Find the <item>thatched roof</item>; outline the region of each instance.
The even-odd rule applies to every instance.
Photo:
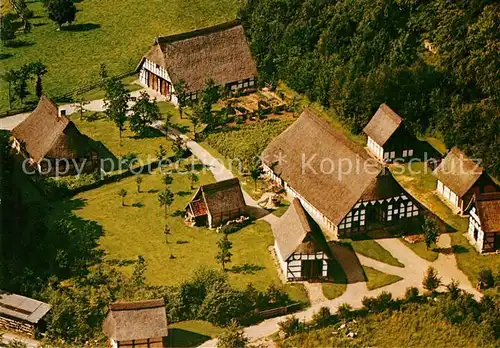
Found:
[[[47,314],[51,308],[49,304],[30,298],[15,294],[0,292],[0,316],[2,316],[35,324]]]
[[[477,214],[480,220],[482,230],[487,233],[500,233],[500,192],[494,192],[490,193],[475,194],[475,200],[476,204]]]
[[[162,299],[144,301],[116,303],[110,304],[108,314],[103,324],[103,330],[106,336],[116,341],[122,341],[137,340],[151,338],[163,337],[168,336],[168,332],[167,319],[164,300]]]
[[[366,200],[380,199],[398,195],[404,191],[387,170],[367,153],[366,150],[349,141],[343,134],[333,128],[325,121],[314,114],[310,109],[305,109],[298,120],[270,143],[262,155],[263,162],[270,167],[274,166],[274,172],[278,175],[311,204],[335,224],[339,224],[356,203],[361,199]],[[325,161],[324,166],[322,172],[321,167],[321,161]],[[348,170],[351,164],[353,170]],[[310,167],[303,164],[309,163]],[[333,163],[333,167],[328,163]]]
[[[273,233],[283,260],[286,260],[295,252],[306,254],[314,254],[322,251],[329,255],[329,250],[328,245],[320,228],[307,213],[302,206],[299,200],[296,197],[288,209],[282,217],[273,227]]]
[[[402,123],[403,119],[386,104],[382,104],[366,126],[363,131],[366,134],[374,140],[378,145],[383,146],[389,139],[394,133]]]
[[[480,178],[483,173],[483,168],[469,158],[461,151],[456,147],[450,150],[450,151],[440,164],[434,171],[434,175],[445,185],[448,187],[460,197],[463,197],[476,182]]]
[[[228,83],[250,78],[257,76],[257,68],[244,33],[243,26],[234,21],[190,32],[157,38],[153,46],[144,57],[166,69],[174,85],[183,79],[186,83],[190,92],[200,91],[210,77],[220,86]]]
[[[89,144],[88,138],[80,133],[72,121],[65,116],[59,116],[58,106],[46,96],[42,96],[36,109],[22,122],[12,130],[12,135],[20,142],[25,144],[27,152],[34,162],[38,162],[43,158],[52,158],[50,159],[65,158],[69,159],[83,157],[91,151]]]
[[[217,215],[221,213],[240,209],[243,210],[246,206],[239,180],[235,178],[230,179],[200,186],[190,203],[187,206],[192,209],[194,215],[199,216],[204,215],[208,212],[212,215]]]

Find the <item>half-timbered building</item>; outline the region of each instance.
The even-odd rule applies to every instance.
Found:
[[[500,192],[491,192],[489,193],[476,193],[473,197],[470,207],[468,208],[469,218],[468,236],[470,240],[479,252],[494,252],[500,249]]]
[[[184,81],[190,99],[196,99],[198,94],[204,87],[207,80],[213,79],[218,86],[224,87],[231,91],[253,89],[255,88],[257,72],[256,64],[253,58],[242,25],[235,21],[193,31],[169,36],[157,37],[152,47],[141,60],[137,68],[139,75],[140,83],[160,93],[177,106],[177,100],[175,87],[179,82]]]
[[[135,348],[162,348],[166,346],[164,341],[168,334],[167,317],[163,298],[153,300],[132,302],[119,302],[110,304],[107,316],[103,323],[103,331],[109,340],[109,346],[112,348],[126,347]]]
[[[453,207],[456,212],[462,214],[471,202],[472,198],[475,193],[493,192],[498,190],[498,186],[494,182],[482,168],[456,147],[449,151],[447,155],[440,164],[434,171],[437,181],[437,185],[436,189],[438,196],[444,200],[447,204]]]
[[[299,199],[304,208],[329,234],[332,239],[347,237],[390,225],[396,225],[405,220],[418,217],[420,208],[416,201],[400,186],[386,167],[370,156],[365,149],[351,142],[341,133],[333,128],[324,120],[313,113],[310,109],[306,109],[294,123],[271,142],[262,154],[263,167],[268,176],[279,185],[285,188],[289,195]]]
[[[0,331],[14,331],[30,337],[37,337],[38,334],[44,331],[46,324],[44,319],[51,308],[49,304],[30,298],[11,293],[0,291]]]
[[[406,161],[420,156],[419,144],[416,138],[405,126],[403,117],[401,117],[386,104],[382,104],[366,126],[363,131],[367,136],[367,147],[371,153],[384,162],[392,162],[396,159],[400,161]]]
[[[316,223],[307,213],[302,206],[299,199],[294,198],[289,208],[282,217],[273,227],[273,232],[275,240],[274,246],[275,252],[285,279],[289,281],[294,280],[311,280],[328,278],[328,260],[331,259],[331,253],[324,236],[320,228]]]
[[[42,96],[35,110],[24,120],[12,130],[13,142],[14,149],[28,159],[31,166],[41,173],[51,175],[57,173],[64,175],[74,174],[77,169],[80,173],[94,170],[99,161],[98,153],[92,148],[90,138],[80,133],[75,124],[66,117],[52,100],[46,96]]]
[[[187,219],[191,224],[201,226],[205,225],[210,228],[214,228],[220,226],[225,221],[241,216],[245,211],[246,205],[239,181],[236,177],[228,180],[221,181],[214,183],[200,186],[189,203],[185,208]]]

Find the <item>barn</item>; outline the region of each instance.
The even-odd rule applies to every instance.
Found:
[[[30,165],[43,174],[51,175],[56,174],[56,169],[60,175],[75,174],[77,169],[81,172],[88,172],[94,170],[99,161],[98,153],[92,148],[90,139],[86,136],[81,134],[73,122],[61,112],[56,104],[46,96],[42,96],[35,110],[23,121],[12,130],[13,142],[13,147],[26,158],[29,159]]]
[[[351,142],[341,133],[335,129],[309,109],[305,109],[301,115],[295,122],[268,145],[261,156],[263,167],[269,178],[284,188],[291,197],[298,198],[304,208],[315,221],[326,230],[332,240],[347,237],[390,226],[398,225],[405,221],[419,216],[420,206],[397,182],[387,168],[369,155],[365,149]]]
[[[437,179],[437,185],[436,190],[439,197],[449,205],[453,207],[456,212],[462,214],[469,205],[475,193],[492,192],[497,191],[498,187],[483,169],[456,147],[449,151],[447,155],[433,173]]]
[[[164,338],[168,336],[168,332],[167,317],[165,307],[164,299],[156,299],[154,300],[132,302],[119,302],[110,304],[108,313],[103,325],[103,331],[109,340],[109,346],[113,348],[125,347],[136,348],[160,348],[165,347]]]
[[[382,104],[363,130],[367,137],[367,146],[371,153],[384,162],[393,162],[396,158],[400,161],[405,161],[419,157],[419,143],[415,136],[411,134],[405,126],[404,119],[395,112],[386,104]]]
[[[299,199],[295,198],[289,208],[282,217],[273,227],[273,232],[275,240],[274,249],[283,274],[288,281],[305,280],[315,280],[327,278],[328,274],[328,260],[331,259],[331,253],[324,236],[320,228],[316,223],[307,213],[302,206]]]
[[[157,37],[150,50],[144,56],[137,67],[140,81],[143,85],[160,93],[177,106],[178,102],[176,95],[175,86],[183,80],[186,85],[188,98],[194,100],[203,89],[207,80],[212,79],[220,86],[232,91],[254,89],[256,84],[257,69],[244,32],[243,26],[236,21],[232,21],[214,26],[171,36]]]
[[[469,239],[477,249],[480,252],[495,252],[500,249],[500,192],[492,192],[488,193],[478,193],[474,194],[470,207],[467,209],[469,214],[469,222],[468,235]]]
[[[185,212],[187,217],[187,221],[193,225],[202,226],[206,225],[210,228],[214,228],[219,226],[225,221],[241,216],[245,211],[246,205],[239,181],[236,177],[228,180],[221,181],[214,183],[200,186],[188,204],[185,208]]]

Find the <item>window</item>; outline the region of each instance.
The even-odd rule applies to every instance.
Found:
[[[407,150],[403,150],[403,155],[401,156],[406,157],[408,156],[408,151]]]
[[[411,150],[408,150],[408,156],[413,156],[413,149],[409,149]]]
[[[385,152],[383,158],[385,159],[389,159],[389,152]]]
[[[392,151],[390,154],[390,159],[394,159],[395,157],[395,151]]]
[[[254,80],[250,80],[249,82],[249,86],[254,86]]]

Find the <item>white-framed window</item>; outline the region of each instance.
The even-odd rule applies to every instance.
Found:
[[[408,155],[408,151],[407,150],[403,150],[402,155],[403,157],[407,157]]]
[[[391,151],[393,152],[390,152],[390,159],[394,159],[396,156],[395,151]]]
[[[443,193],[443,186],[442,182],[438,180],[437,187],[438,192]]]
[[[254,86],[254,80],[253,79],[249,81],[249,86]]]
[[[414,149],[409,149],[408,152],[408,156],[413,156],[414,151],[412,150]]]
[[[389,154],[390,156],[389,152],[384,152],[384,156],[382,157],[386,160],[387,159],[389,159]]]

